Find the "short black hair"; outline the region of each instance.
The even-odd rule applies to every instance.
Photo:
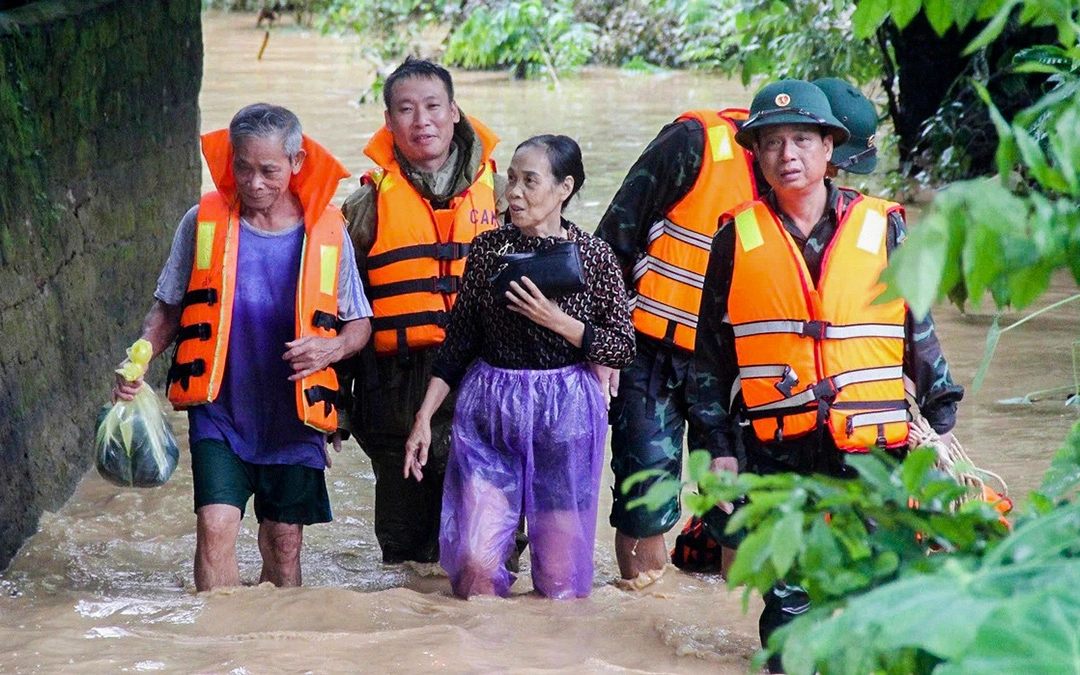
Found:
[[[410,56],[388,76],[384,84],[383,93],[384,102],[387,110],[391,108],[393,90],[397,83],[402,80],[419,77],[426,78],[436,78],[441,80],[447,92],[450,101],[454,102],[454,89],[451,75],[448,70],[440,65],[430,61]]]
[[[550,164],[552,174],[557,182],[563,182],[568,175],[575,179],[571,194],[562,202],[563,211],[570,201],[581,188],[585,180],[585,176],[582,155],[579,144],[573,139],[564,135],[543,134],[531,137],[517,146],[514,153],[528,147],[543,147]]]

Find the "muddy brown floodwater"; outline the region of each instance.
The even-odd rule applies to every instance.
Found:
[[[0,577],[0,672],[410,672],[435,669],[457,672],[745,672],[757,644],[756,616],[761,602],[753,597],[744,615],[739,592],[728,592],[716,577],[671,572],[644,592],[628,593],[614,587],[613,531],[606,523],[611,477],[607,472],[598,531],[596,588],[588,601],[556,602],[530,596],[527,579],[519,580],[513,599],[454,600],[444,578],[381,563],[372,528],[374,478],[368,460],[355,444],[350,442],[327,475],[336,521],[307,529],[303,562],[306,588],[284,590],[255,586],[195,595],[190,570],[194,539],[189,460],[185,448],[178,471],[165,487],[151,490],[118,490],[89,471],[66,507],[42,517],[40,529]],[[643,75],[596,69],[565,80],[557,91],[539,82],[510,82],[503,73],[456,73],[457,98],[465,111],[486,121],[504,140],[495,157],[504,168],[516,143],[537,132],[565,133],[580,140],[589,178],[570,218],[592,230],[629,166],[662,125],[687,108],[745,106],[753,93],[734,82],[690,73]],[[263,36],[250,16],[209,14],[204,17],[206,52],[201,106],[203,130],[223,127],[239,107],[261,99],[285,105],[298,112],[307,133],[330,148],[356,174],[337,193],[339,203],[356,185],[358,175],[371,166],[361,149],[382,121],[382,106],[354,103],[372,75],[357,42],[291,28],[275,29],[262,61],[255,61]],[[996,401],[1073,382],[1070,343],[1080,337],[1080,303],[1073,303],[1004,334],[982,391],[963,401],[956,433],[977,463],[1004,475],[1015,498],[1033,489],[1078,413],[1060,399],[1006,406]],[[970,386],[993,314],[941,306],[934,315],[956,380]],[[254,584],[259,570],[253,518],[245,518],[239,542],[242,579]],[[1071,281],[1061,277],[1039,305],[1044,306],[1075,291]],[[186,439],[186,419],[175,415],[177,435]],[[97,396],[107,396],[105,377]]]

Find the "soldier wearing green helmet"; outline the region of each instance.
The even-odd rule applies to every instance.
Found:
[[[831,164],[837,169],[859,174],[868,174],[873,172],[877,163],[877,149],[875,144],[878,116],[872,102],[855,87],[846,81],[838,78],[824,78],[811,82],[824,92],[834,115],[850,132],[850,137],[847,142],[835,148]]]
[[[771,192],[724,215],[713,241],[704,281],[688,394],[691,424],[713,458],[714,469],[763,475],[789,472],[854,477],[843,457],[878,445],[899,455],[905,453],[909,424],[905,389],[934,429],[947,440],[963,390],[953,383],[930,317],[917,322],[902,301],[880,304],[872,302],[881,291],[876,278],[906,233],[902,206],[834,185],[828,177],[830,163],[845,155],[848,139],[864,132],[844,106],[832,106],[824,90],[802,80],[782,80],[763,87],[754,98],[748,118],[735,140],[752,151]],[[767,593],[759,625],[763,646],[774,630],[809,609],[808,595],[798,587],[780,584]],[[712,530],[721,530],[732,506],[721,504],[715,510]],[[768,663],[773,672],[782,667],[776,655]]]

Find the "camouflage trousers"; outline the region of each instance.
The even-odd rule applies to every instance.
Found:
[[[656,477],[635,485],[628,494],[623,494],[622,486],[626,478],[639,471],[653,469],[662,471],[665,476],[679,479],[681,475],[684,439],[688,415],[688,406],[685,393],[691,354],[638,334],[636,359],[621,372],[618,396],[612,400],[608,417],[611,424],[612,464],[615,480],[610,524],[621,533],[639,539],[663,534],[677,524],[681,516],[679,499],[674,497],[658,511],[642,507],[627,509],[627,503],[645,493],[660,477]]]

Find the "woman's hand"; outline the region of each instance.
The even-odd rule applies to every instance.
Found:
[[[430,418],[418,413],[413,427],[405,444],[404,477],[408,479],[411,473],[419,483],[423,479],[422,469],[428,461],[428,453],[431,443],[431,431]]]
[[[568,317],[564,311],[553,301],[545,297],[541,290],[527,277],[522,276],[520,282],[510,281],[510,288],[505,295],[510,302],[509,309],[525,316],[539,325],[555,330],[559,322]]]
[[[621,370],[612,368],[595,363],[590,363],[589,365],[600,382],[605,398],[606,403],[610,406],[611,399],[617,396],[619,387]]]
[[[547,298],[529,278],[522,276],[520,283],[515,281],[510,282],[510,289],[505,294],[510,303],[508,309],[524,316],[539,325],[549,329],[563,337],[576,347],[581,347],[585,329],[584,324],[565,313],[555,302]]]

